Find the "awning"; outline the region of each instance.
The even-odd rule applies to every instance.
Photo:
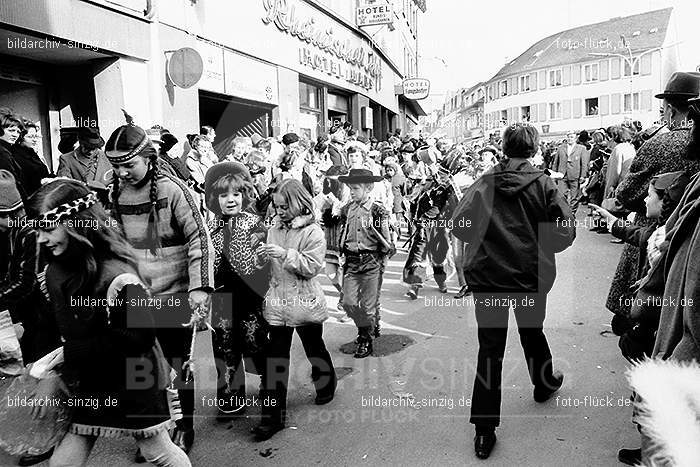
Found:
[[[427,116],[427,114],[422,108],[418,101],[413,100],[407,98],[402,95],[399,95],[399,102],[404,104],[415,116],[416,118],[422,116]]]

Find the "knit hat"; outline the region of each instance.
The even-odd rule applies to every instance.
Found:
[[[288,133],[283,136],[282,141],[285,146],[286,146],[290,145],[299,141],[299,137],[297,134],[293,133]]]
[[[141,128],[132,124],[127,124],[116,129],[109,138],[105,147],[105,152],[107,157],[111,163],[123,163],[129,161],[139,154],[146,148],[151,145],[151,140],[145,131]]]
[[[22,200],[16,185],[16,181],[12,173],[6,170],[0,170],[0,213],[10,213],[15,211],[23,206]]]

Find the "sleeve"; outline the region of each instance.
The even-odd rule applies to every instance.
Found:
[[[59,157],[59,165],[55,175],[58,177],[71,177],[72,175],[69,167],[65,160],[65,156],[63,155]]]
[[[28,229],[20,231],[20,236],[18,240],[19,245],[16,245],[16,250],[19,254],[11,255],[8,273],[5,278],[0,284],[0,310],[11,308],[15,306],[23,299],[32,293],[36,284],[37,279],[36,262],[38,253],[35,233]]]
[[[649,238],[655,229],[655,225],[651,227],[647,226],[643,227],[637,226],[627,226],[624,219],[620,219],[612,225],[611,232],[613,236],[624,241],[625,243],[633,245],[645,250]]]
[[[547,193],[548,204],[547,209],[547,224],[545,227],[545,242],[540,242],[555,253],[562,252],[572,244],[576,235],[576,229],[575,220],[568,204],[558,189],[550,179],[545,179],[545,186]]]
[[[197,203],[186,186],[177,180],[170,178],[172,188],[168,194],[170,199],[173,219],[179,226],[187,242],[189,264],[188,268],[189,282],[188,291],[199,290],[212,291],[214,287],[214,273],[215,251],[207,227],[201,214]]]
[[[326,250],[325,236],[319,225],[313,225],[312,227],[308,227],[299,234],[304,236],[299,245],[299,250],[291,248],[287,249],[287,254],[283,262],[282,267],[288,271],[307,279],[310,279],[319,274],[323,267]]]
[[[624,179],[619,184],[616,191],[616,198],[627,209],[638,212],[644,210],[644,202],[648,189],[649,184],[654,175],[660,170],[653,162],[648,151],[643,150],[633,160],[628,173]]]
[[[589,150],[584,147],[583,152],[581,159],[581,178],[588,178],[589,172],[591,153]]]
[[[116,356],[123,358],[136,357],[143,355],[155,344],[155,334],[153,320],[149,308],[145,306],[130,306],[129,302],[135,299],[145,299],[149,297],[147,290],[141,284],[125,284],[116,294],[116,305],[109,308],[109,324],[99,333],[82,338],[64,342],[64,356],[66,365],[74,369],[88,369],[94,366],[96,361],[103,361],[112,360]]]

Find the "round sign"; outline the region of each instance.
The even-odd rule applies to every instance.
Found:
[[[172,83],[181,88],[187,89],[196,84],[202,76],[203,72],[203,61],[201,56],[197,50],[189,47],[184,47],[174,52],[169,59],[167,67],[168,76]]]

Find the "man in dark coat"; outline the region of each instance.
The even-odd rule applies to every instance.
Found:
[[[552,357],[543,329],[547,297],[556,277],[555,255],[571,245],[575,237],[574,220],[568,205],[552,180],[532,165],[538,153],[539,134],[533,126],[519,124],[507,127],[504,135],[503,150],[507,158],[488,171],[466,191],[452,218],[453,235],[465,243],[464,268],[465,279],[473,290],[479,342],[477,370],[472,399],[471,423],[476,426],[475,449],[477,457],[484,459],[489,456],[496,440],[495,429],[500,422],[501,382],[502,365],[507,335],[509,309],[513,308],[534,391],[534,399],[538,402],[546,402],[562,385],[563,375],[552,370]]]
[[[581,198],[580,187],[587,179],[590,154],[586,147],[577,142],[577,135],[573,132],[568,132],[566,144],[562,144],[558,149],[555,155],[551,170],[564,174],[564,178],[560,179],[558,184],[561,192],[566,198],[574,217],[575,215]]]

